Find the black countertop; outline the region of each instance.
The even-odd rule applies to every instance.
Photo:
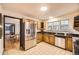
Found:
[[[67,37],[63,35],[55,35],[56,37],[65,38]]]
[[[73,37],[79,37],[79,34],[69,34]]]
[[[38,33],[49,34],[56,34],[53,32],[36,32]]]
[[[56,35],[54,36],[63,38],[68,37],[79,37],[79,34],[77,34],[67,33],[65,36],[64,33],[60,33],[50,32],[36,32],[38,33],[49,34]]]

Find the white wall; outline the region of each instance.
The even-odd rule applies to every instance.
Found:
[[[2,7],[0,3],[0,13],[2,13]]]
[[[39,19],[32,18],[27,16],[28,15],[23,15],[23,14],[12,11],[8,10],[4,10],[4,8],[2,11],[4,15],[7,15],[20,18],[26,19],[30,19],[35,21],[39,21]]]
[[[40,20],[36,19],[35,19],[24,15],[19,13],[8,10],[2,10],[4,16],[5,15],[16,17],[21,18],[24,20],[31,19],[29,20],[34,20],[36,24],[37,22],[38,21]],[[36,45],[36,39],[32,41],[32,45]],[[10,21],[11,21],[11,20],[10,19]],[[36,26],[37,26],[38,25],[36,25]],[[28,45],[29,45],[29,44],[28,43]],[[1,44],[1,46],[2,46],[2,45]]]
[[[70,32],[76,34],[74,33],[79,34],[79,31],[75,30],[74,27],[74,17],[79,15],[79,12],[76,12],[68,15],[69,19],[69,26]]]
[[[1,40],[0,38],[0,55],[4,54],[3,53],[3,35]],[[0,4],[0,13],[2,13],[2,6]],[[3,27],[2,26],[2,28],[3,28]]]
[[[75,30],[73,26],[74,25],[74,18],[75,16],[79,15],[79,11],[74,12],[60,16],[47,21],[46,24],[47,22],[53,22],[53,21],[63,20],[64,18],[67,18],[69,20],[69,31],[70,33],[79,34],[79,31]],[[47,26],[46,26],[47,27]],[[47,28],[46,29],[47,29]]]
[[[15,34],[20,34],[20,20],[16,19],[14,19],[6,17],[5,19],[5,23],[10,23],[15,24]]]

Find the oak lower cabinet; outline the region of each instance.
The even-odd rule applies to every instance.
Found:
[[[43,42],[42,41],[42,37],[43,37],[42,33],[37,33],[37,43]]]
[[[72,43],[72,37],[67,37],[65,43],[66,44],[65,47],[67,50],[72,51],[73,49],[73,43],[72,45],[73,41]]]
[[[48,34],[43,34],[43,41],[49,43],[49,38]]]
[[[49,43],[53,45],[55,45],[55,36],[53,35],[49,35]]]

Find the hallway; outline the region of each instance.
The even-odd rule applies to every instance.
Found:
[[[18,49],[14,49],[10,50],[4,52],[4,55],[72,55],[72,52],[67,51],[56,47],[43,42],[40,43],[35,46],[37,47],[34,47],[26,51],[22,51]]]

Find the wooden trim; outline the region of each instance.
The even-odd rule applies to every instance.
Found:
[[[0,17],[1,15],[0,20],[0,25],[2,25],[2,13],[0,13]]]
[[[12,23],[4,23],[6,24],[10,24],[15,26],[16,25]],[[14,28],[14,35],[15,33],[15,27]],[[10,34],[11,34],[11,33],[10,32]]]
[[[21,41],[22,35],[21,37],[22,33],[21,34],[22,30],[22,25],[21,27],[22,23],[21,25],[22,18],[12,17],[14,16],[3,15],[3,36],[4,34],[3,39],[4,50],[5,52],[5,17],[16,19],[20,20],[20,43],[21,45]],[[20,47],[21,47],[21,46],[20,45]]]
[[[15,17],[6,15],[2,15],[5,17],[16,19],[21,20],[22,18]]]
[[[21,35],[20,39],[21,37],[20,42],[20,48],[23,50],[25,50],[25,31],[24,26],[25,26],[23,22],[23,20],[21,20],[20,23],[21,24],[20,27],[20,37]]]
[[[5,17],[3,17],[3,46],[5,52]]]

